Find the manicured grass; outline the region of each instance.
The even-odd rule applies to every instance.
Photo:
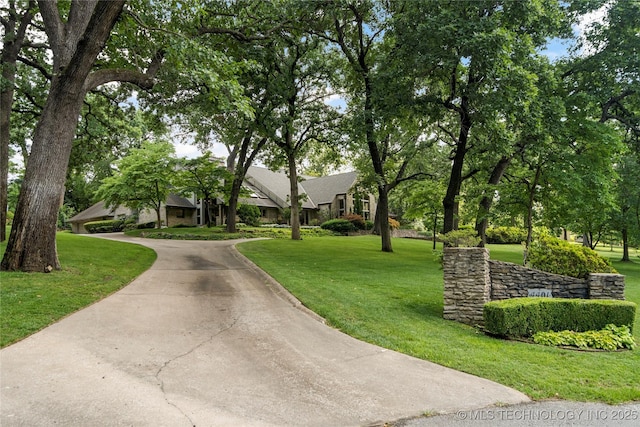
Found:
[[[431,250],[431,242],[415,240],[393,239],[394,253],[381,253],[379,237],[331,237],[298,241],[283,240],[253,241],[238,245],[238,249],[285,286],[307,306],[325,318],[333,326],[357,338],[499,382],[517,389],[536,399],[556,398],[583,401],[600,401],[612,403],[640,400],[640,350],[610,353],[575,351],[491,338],[474,328],[443,319],[443,284],[442,271]],[[626,276],[626,298],[640,304],[640,262],[625,264],[614,262],[616,269]],[[491,247],[492,258],[521,263],[523,247],[516,245]],[[634,331],[636,340],[640,345],[640,325],[637,316]]]
[[[68,315],[101,299],[121,288],[151,266],[157,257],[153,250],[137,245],[63,233],[59,233],[57,239],[58,251],[62,269],[48,274],[38,273],[0,272],[0,346],[4,347],[25,337]],[[0,247],[0,256],[5,253],[6,241]]]
[[[260,238],[291,239],[291,228],[252,227],[244,226],[239,227],[237,233],[227,233],[224,226],[216,226],[214,227],[183,227],[156,229],[141,229],[126,231],[126,235],[149,238],[189,240],[222,240],[252,238]],[[310,228],[305,228],[300,229],[302,237],[334,236],[333,232],[316,227]]]

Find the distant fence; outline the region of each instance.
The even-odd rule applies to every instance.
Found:
[[[586,279],[580,279],[548,273],[510,263],[490,260],[487,248],[448,248],[444,249],[444,318],[471,325],[483,325],[482,313],[484,304],[490,301],[529,296],[549,296],[557,298],[614,299],[624,300],[624,276],[617,274],[589,274]]]

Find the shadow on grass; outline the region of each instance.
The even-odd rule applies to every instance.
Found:
[[[439,320],[443,320],[443,305],[435,302],[422,302],[412,301],[410,302],[405,302],[402,306],[407,309],[423,318],[433,318]]]

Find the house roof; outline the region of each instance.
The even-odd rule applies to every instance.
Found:
[[[302,203],[302,208],[315,209],[318,205],[331,203],[337,194],[347,194],[354,185],[357,179],[357,172],[348,172],[324,177],[305,177],[298,185],[298,190],[300,195],[307,195],[306,199]],[[280,172],[274,172],[268,169],[253,166],[248,169],[245,179],[245,182],[250,189],[257,190],[264,195],[274,201],[277,207],[284,208],[289,206],[290,185],[288,176],[284,173]]]
[[[169,194],[165,203],[166,206],[171,207],[186,208],[190,208],[194,209],[196,208],[192,202],[185,198],[174,194]]]
[[[93,220],[98,220],[106,218],[115,218],[115,208],[107,208],[104,201],[100,201],[69,219],[69,222],[87,222]],[[171,193],[167,198],[165,205],[169,207],[188,208],[196,209],[196,207],[186,198]]]
[[[337,194],[345,194],[349,192],[354,185],[357,179],[357,172],[349,172],[323,177],[307,179],[301,183],[310,199],[317,205],[331,203]]]
[[[285,173],[279,172],[274,172],[268,169],[252,166],[248,170],[245,177],[245,181],[273,200],[280,208],[285,208],[289,206],[290,185],[289,178]],[[302,207],[312,209],[317,207],[311,198],[307,196],[307,199],[302,201]],[[299,196],[307,193],[304,188],[299,182],[298,187]]]
[[[106,217],[114,217],[114,208],[106,208],[104,201],[100,201],[69,219],[69,222],[86,222],[90,220],[97,219],[102,219]]]

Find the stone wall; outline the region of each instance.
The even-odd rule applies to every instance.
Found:
[[[490,272],[488,267],[489,253],[485,248],[444,248],[444,318],[472,325],[483,323],[482,312],[484,304],[490,300],[491,290]]]
[[[553,298],[589,298],[588,286],[585,280],[545,272],[524,267],[516,264],[490,260],[489,265],[491,280],[491,300],[498,300],[522,297],[527,297],[530,289],[546,289],[551,290]]]
[[[489,260],[489,251],[485,248],[444,248],[444,318],[472,325],[483,325],[483,305],[488,301],[530,296],[530,291],[542,291],[556,298],[615,299],[624,300],[624,276],[616,274],[591,274],[585,279],[580,279],[548,273],[510,263]]]

